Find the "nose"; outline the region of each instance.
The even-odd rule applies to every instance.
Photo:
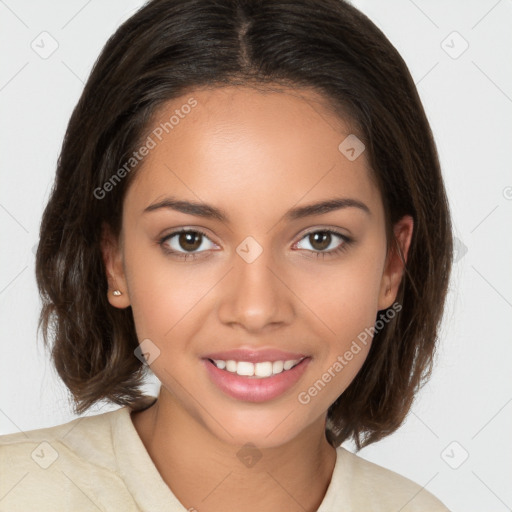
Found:
[[[233,267],[224,281],[223,287],[221,291],[222,297],[218,312],[220,321],[228,326],[239,325],[247,331],[253,333],[284,326],[292,322],[295,312],[293,302],[293,293],[290,288],[283,270],[273,262],[271,251],[263,250],[261,254],[252,262],[247,261],[238,254],[234,255]]]

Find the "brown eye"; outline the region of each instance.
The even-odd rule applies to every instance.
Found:
[[[209,249],[215,248],[215,244],[210,240],[206,234],[200,231],[188,229],[183,229],[167,235],[159,241],[159,243],[164,251],[169,254],[179,257],[189,256],[193,258],[203,253],[207,253]]]
[[[179,234],[178,238],[178,242],[179,246],[185,250],[189,251],[193,251],[199,248],[201,244],[202,240],[202,234],[195,232],[184,232]]]
[[[323,251],[329,247],[332,239],[331,233],[327,231],[319,231],[309,235],[309,240],[313,247],[317,250]]]
[[[319,230],[306,233],[297,245],[298,249],[305,249],[316,256],[324,258],[334,256],[347,249],[349,245],[353,242],[353,239],[336,231],[328,229],[323,230]],[[305,241],[311,248],[301,246]]]

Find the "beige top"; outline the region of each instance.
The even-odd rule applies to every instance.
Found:
[[[149,398],[135,408],[123,407],[116,410],[92,416],[82,416],[62,425],[0,436],[0,511],[11,512],[33,511],[44,512],[70,511],[77,512],[101,511],[114,512],[184,512],[196,510],[180,503],[159,473],[143,444],[131,420],[130,411],[142,409],[152,404],[156,397]],[[398,474],[364,459],[339,446],[336,462],[329,487],[317,512],[450,512],[437,498],[414,482]]]

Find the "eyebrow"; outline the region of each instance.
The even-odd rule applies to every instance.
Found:
[[[151,212],[162,209],[169,209],[188,214],[205,218],[209,218],[216,219],[224,223],[229,223],[229,217],[223,209],[208,204],[190,201],[178,200],[172,197],[167,197],[156,203],[150,205],[144,209],[143,213]],[[359,200],[350,198],[333,198],[326,200],[290,209],[283,216],[285,220],[291,221],[311,216],[325,214],[336,210],[348,208],[357,208],[371,216],[371,212],[368,206]]]

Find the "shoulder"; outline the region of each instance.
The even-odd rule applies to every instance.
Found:
[[[0,436],[0,494],[3,506],[10,510],[25,510],[31,507],[42,511],[55,509],[65,503],[75,510],[98,510],[96,503],[104,504],[103,497],[98,494],[99,483],[117,488],[122,495],[124,485],[117,473],[116,460],[112,438],[112,423],[117,416],[125,411],[121,409],[91,416],[83,416],[56,426],[9,434]],[[131,500],[127,497],[119,503],[128,505]]]
[[[342,447],[338,447],[337,452],[340,462],[336,477],[340,479],[339,485],[351,489],[352,503],[354,510],[369,510],[383,512],[400,510],[402,512],[449,512],[449,510],[441,501],[419,484],[393,471],[369,461],[357,455]]]
[[[71,457],[80,458],[95,452],[99,446],[108,451],[108,438],[111,428],[111,419],[119,410],[96,415],[80,417],[66,423],[51,427],[0,435],[0,451],[3,456],[1,463],[5,464],[6,457],[19,464],[35,463],[40,467],[44,466],[48,467],[61,457],[67,458]]]

